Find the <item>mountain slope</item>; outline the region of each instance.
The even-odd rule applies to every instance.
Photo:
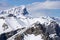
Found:
[[[34,18],[34,17],[29,16],[29,14],[25,6],[14,7],[15,7],[7,10],[4,10],[0,12],[0,33],[2,35],[5,33],[5,35],[9,36],[7,38],[8,38],[8,40],[13,40],[16,37],[17,34],[19,37],[16,38],[16,39],[23,35],[25,35],[23,36],[24,38],[22,38],[21,40],[24,39],[24,40],[34,40],[34,39],[37,39],[37,40],[48,40],[49,39],[49,40],[54,40],[55,38],[59,40],[60,37],[60,34],[59,33],[60,33],[60,19],[59,18],[55,18],[56,17],[42,16],[42,17],[39,17],[38,18],[36,17]],[[43,39],[41,35],[43,35],[44,38]],[[56,36],[58,37],[56,38]],[[32,37],[34,37],[33,39]],[[1,39],[1,36],[0,36]],[[28,30],[28,29],[30,29]],[[33,31],[33,30],[35,30]],[[41,33],[43,33],[41,34]],[[38,35],[36,36],[36,35]],[[14,38],[12,39],[12,38]],[[51,38],[53,38],[51,39]],[[40,29],[39,29],[40,28]],[[24,30],[23,30],[24,29]],[[12,34],[11,34],[12,33]],[[26,33],[27,33],[27,34]],[[10,34],[10,35],[9,34]],[[28,35],[28,36],[27,36]],[[51,36],[52,35],[52,36]],[[47,36],[47,37],[46,37]],[[11,37],[11,38],[10,38]],[[46,38],[45,37],[46,37]]]

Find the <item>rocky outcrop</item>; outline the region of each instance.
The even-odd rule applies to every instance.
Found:
[[[44,39],[44,40],[50,40],[51,38],[49,37],[49,33],[45,33],[46,32],[46,28],[45,27],[43,27],[43,25],[39,23],[34,23],[33,25],[35,25],[32,27],[26,30],[26,31],[22,34],[21,35],[16,37],[16,40],[24,40],[24,35],[27,35],[27,34],[34,34],[36,36],[40,34],[44,35],[42,36],[42,39]],[[22,37],[21,36],[22,35]],[[19,38],[20,37],[20,38]],[[21,39],[22,38],[22,39]]]
[[[27,34],[34,34],[36,36],[40,34],[42,34],[42,39],[47,40],[60,40],[60,28],[59,24],[55,23],[57,22],[52,21],[47,27],[44,25],[39,23],[39,21],[37,24],[37,22],[31,25],[31,28],[27,29],[24,33],[20,35],[16,35],[15,39],[13,40],[24,40],[24,36],[26,35],[27,37]],[[5,40],[10,37],[14,35],[20,30],[25,29],[23,28],[21,29],[20,29],[6,33],[4,33],[0,35],[0,39],[5,38],[4,40]]]

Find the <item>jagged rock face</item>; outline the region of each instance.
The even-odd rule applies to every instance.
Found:
[[[34,34],[36,36],[40,34],[44,35],[42,37],[42,39],[46,40],[50,40],[51,39],[47,36],[50,36],[46,33],[45,35],[46,28],[44,27],[43,26],[43,25],[39,23],[40,24],[36,24],[35,22],[34,26],[28,29],[22,34],[19,36],[17,36],[15,40],[22,40],[24,39],[24,34],[25,35],[30,34]],[[22,35],[23,37],[21,37]],[[20,37],[20,38],[19,39],[19,37]],[[22,38],[23,39],[21,39],[21,38]]]
[[[23,14],[24,15],[28,15],[29,14],[26,8],[24,8],[23,11],[22,15]]]
[[[34,27],[33,27],[29,29],[26,30],[28,31],[24,32],[28,34],[33,34],[38,35],[45,32],[45,28],[39,23],[40,24],[34,24]]]
[[[50,23],[47,28],[47,32],[49,32],[49,34],[54,34],[55,32],[55,28],[57,24],[57,23],[53,21],[53,22]]]
[[[29,29],[25,32],[26,36],[28,34],[34,34],[36,36],[40,34],[43,34],[42,38],[45,40],[60,40],[60,33],[59,35],[60,31],[60,28],[58,24],[54,21],[52,21],[47,27],[47,28],[43,25],[39,23],[40,24],[34,23],[34,27],[33,27]],[[57,34],[52,37],[50,37],[51,34],[55,34],[55,33]]]
[[[60,35],[59,36],[60,31],[60,27],[59,24],[55,23],[57,22],[52,21],[48,26],[48,28],[46,28],[46,30],[49,34],[53,34],[56,33],[59,37]]]
[[[53,21],[49,24],[46,29],[46,32],[48,32],[49,33],[49,35],[51,35],[51,36],[49,36],[51,38],[51,40],[60,40],[60,34],[59,34],[60,33],[60,27],[58,23],[55,22],[55,21]],[[53,34],[53,35],[50,34]],[[55,34],[55,35],[54,34]],[[53,35],[54,35],[54,36]],[[53,36],[53,37],[52,36]]]
[[[23,34],[20,35],[17,35],[14,40],[24,40],[24,36],[28,34],[34,34],[36,37],[37,35],[42,34],[43,36],[42,36],[42,39],[44,39],[44,40],[60,40],[60,34],[59,34],[60,33],[60,28],[59,25],[56,22],[53,21],[53,22],[50,23],[47,28],[45,26],[39,23],[35,23],[33,24],[34,26],[33,26],[25,31]],[[18,30],[22,30],[22,29],[18,29],[18,30],[12,31],[8,33],[4,33],[4,34],[0,35],[0,38],[3,38],[4,37],[4,38],[6,38],[6,39],[17,33]],[[56,35],[54,35],[53,37],[50,37],[51,34],[55,34],[56,33]],[[49,30],[49,29],[51,29]],[[2,36],[3,35],[3,37]],[[24,29],[24,28],[23,28]]]

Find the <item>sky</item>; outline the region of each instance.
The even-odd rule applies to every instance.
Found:
[[[9,3],[7,4],[15,5],[20,6],[18,5],[23,5],[30,4],[36,2],[44,2],[46,0],[0,0],[0,2]]]
[[[25,5],[27,8],[28,12],[32,14],[32,16],[47,16],[60,17],[60,0],[0,0],[0,10],[3,10],[11,8],[15,6]]]

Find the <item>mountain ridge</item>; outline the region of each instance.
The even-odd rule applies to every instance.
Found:
[[[42,24],[44,28],[45,26],[48,33],[49,32],[49,34],[54,34],[55,33],[55,32],[55,27],[58,26],[58,28],[58,29],[56,29],[57,30],[59,31],[60,31],[60,30],[58,30],[59,28],[60,26],[60,19],[58,18],[46,16],[42,16],[37,18],[36,16],[36,18],[29,16],[29,12],[27,10],[25,6],[21,6],[13,8],[12,8],[8,10],[1,11],[0,14],[0,27],[1,31],[0,29],[0,34],[6,33],[17,30],[17,29],[27,28],[31,28],[35,25],[37,24],[37,26],[38,26],[40,22],[40,27]],[[60,34],[58,33],[57,33],[58,35]],[[49,35],[50,37],[52,36],[50,35]],[[26,30],[27,30],[28,29],[26,29]],[[43,30],[44,30],[44,29],[43,28]],[[49,30],[49,29],[50,29],[51,30]],[[30,31],[30,30],[29,29],[29,31]],[[51,31],[52,31],[52,32],[51,33]],[[34,38],[34,35],[33,36]],[[54,36],[55,36],[56,35],[54,35]],[[56,31],[56,32],[57,32],[57,31]]]

